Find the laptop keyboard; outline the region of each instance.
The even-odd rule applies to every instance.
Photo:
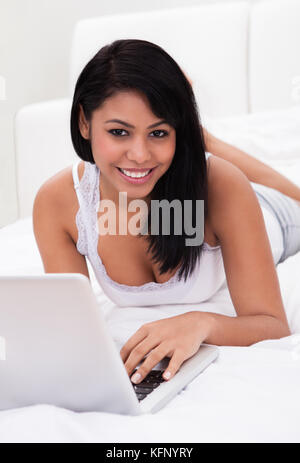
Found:
[[[145,379],[138,384],[131,383],[140,402],[142,400],[163,382],[165,382],[165,381],[162,376],[163,370],[153,370],[148,373],[148,374]],[[132,374],[134,374],[137,370],[136,368]]]

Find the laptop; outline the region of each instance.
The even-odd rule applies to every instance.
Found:
[[[116,344],[109,330],[103,313],[87,277],[78,273],[59,274],[58,273],[26,276],[0,276],[1,307],[0,312],[0,410],[22,407],[38,404],[50,404],[79,412],[99,411],[129,415],[140,415],[146,413],[155,413],[160,409],[215,360],[218,355],[218,347],[203,344],[195,355],[184,362],[177,373],[168,381],[163,380],[162,374],[169,362],[169,358],[162,359],[139,385],[134,385],[128,375]]]

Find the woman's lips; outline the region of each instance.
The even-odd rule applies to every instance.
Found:
[[[119,167],[117,167],[117,169],[120,175],[131,184],[141,184],[145,183],[151,178],[156,167],[152,168],[150,171],[147,175],[143,177],[137,178],[130,177],[125,174],[121,171]],[[132,168],[134,169],[123,169],[133,172],[144,172],[150,169],[138,169]]]

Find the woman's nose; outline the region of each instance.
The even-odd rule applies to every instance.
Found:
[[[144,141],[136,141],[127,152],[127,156],[128,160],[134,161],[138,163],[138,164],[142,164],[150,160],[151,158],[151,154]]]

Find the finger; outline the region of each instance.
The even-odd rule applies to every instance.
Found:
[[[159,341],[153,338],[154,337],[147,336],[144,340],[135,347],[130,353],[125,363],[125,367],[129,375],[132,373],[132,372],[139,364],[145,357],[147,354],[150,355],[152,350],[153,349],[158,346],[159,342]]]
[[[186,357],[181,350],[177,349],[172,356],[169,363],[162,376],[166,380],[168,380],[172,378],[180,368],[182,364],[186,359]]]
[[[138,371],[131,377],[131,381],[135,383],[136,384],[140,383],[148,374],[168,353],[170,349],[166,343],[162,343],[150,352],[150,353],[146,359],[138,369]]]
[[[143,326],[138,329],[136,333],[135,333],[129,338],[120,351],[120,355],[124,363],[128,357],[133,349],[134,348],[147,336],[147,333],[143,324]]]

